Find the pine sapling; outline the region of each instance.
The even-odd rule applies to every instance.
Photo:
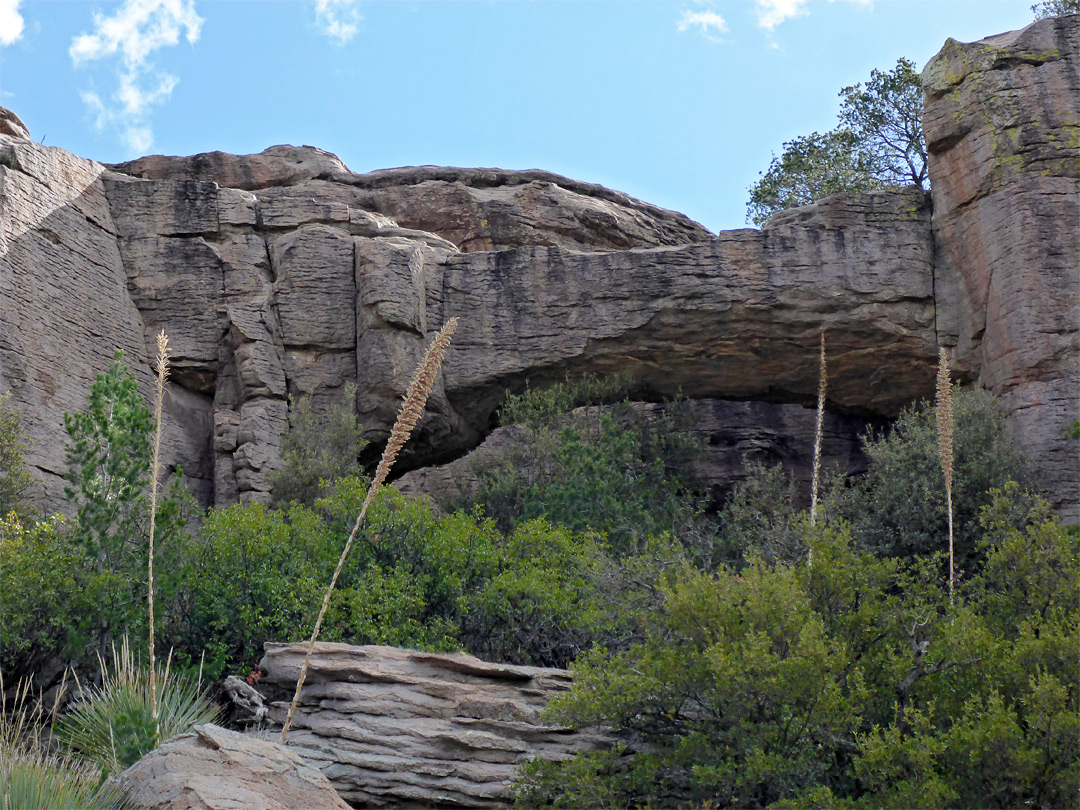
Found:
[[[296,688],[280,737],[280,743],[285,744],[286,735],[297,707],[316,641],[335,586],[349,552],[368,509],[378,490],[385,480],[400,451],[408,439],[423,413],[429,395],[459,319],[455,317],[450,319],[436,335],[406,392],[402,406],[360,511],[348,538],[320,608],[299,676]]]

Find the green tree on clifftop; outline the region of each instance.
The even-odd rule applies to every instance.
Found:
[[[823,134],[815,133],[785,143],[782,155],[774,158],[761,179],[750,188],[747,219],[760,227],[777,211],[810,203],[835,193],[868,191],[885,187],[913,184],[923,188],[927,186],[926,150],[921,127],[922,99],[921,80],[913,62],[902,57],[891,72],[873,70],[869,81],[841,89],[840,127]]]

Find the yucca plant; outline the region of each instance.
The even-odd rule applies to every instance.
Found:
[[[284,744],[306,677],[312,653],[335,586],[358,531],[379,488],[385,480],[398,455],[423,413],[429,395],[459,319],[455,317],[449,320],[433,339],[406,392],[402,406],[362,506],[342,552],[319,611],[291,703],[280,736],[280,743]]]
[[[33,724],[34,713],[29,705],[30,689],[28,680],[17,688],[14,701],[7,708],[0,700],[0,810],[66,810],[73,807],[82,810],[117,810],[125,805],[116,787],[102,785],[102,770],[89,763],[67,757],[42,743]],[[0,680],[0,695],[4,689]]]
[[[201,685],[171,672],[167,663],[159,684],[158,718],[154,719],[152,690],[148,671],[141,668],[125,637],[118,651],[114,645],[111,669],[101,660],[103,682],[101,687],[86,687],[85,694],[55,726],[56,736],[63,746],[74,755],[97,765],[108,775],[118,773],[136,762],[156,747],[158,742],[188,731],[196,725],[216,721],[219,709],[202,693]]]

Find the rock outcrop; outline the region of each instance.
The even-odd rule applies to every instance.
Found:
[[[508,806],[517,765],[536,757],[564,759],[579,751],[612,744],[613,740],[600,732],[552,726],[541,721],[540,713],[553,695],[570,688],[570,674],[564,670],[494,664],[463,654],[437,654],[383,647],[318,642],[312,657],[301,699],[287,738],[288,747],[310,764],[317,765],[347,802],[356,808],[381,806],[499,808]],[[269,697],[271,718],[281,730],[308,644],[268,644],[260,666],[265,673],[258,686]]]
[[[1073,520],[1080,518],[1080,465],[1076,441],[1065,440],[1065,433],[1080,416],[1080,76],[1080,14],[1040,20],[1025,29],[966,44],[950,40],[923,72],[926,100],[923,119],[934,198],[934,228],[938,270],[958,322],[957,362],[1003,401],[1058,510]]]
[[[297,753],[276,743],[207,724],[198,726],[191,732],[171,739],[119,775],[117,781],[133,807],[151,810],[237,810],[242,807],[262,810],[348,810],[349,805],[340,798],[324,775],[316,768],[305,763]]]
[[[926,122],[934,203],[916,188],[836,197],[775,216],[764,230],[735,229],[714,236],[684,217],[615,192],[543,172],[423,167],[354,174],[334,155],[309,147],[275,146],[258,155],[151,156],[109,168],[30,141],[17,118],[4,117],[0,150],[0,391],[10,390],[31,432],[29,459],[43,479],[38,501],[46,510],[63,507],[63,412],[81,408],[90,382],[120,346],[145,382],[154,335],[164,327],[176,352],[165,449],[170,466],[181,466],[203,504],[266,500],[291,397],[311,393],[317,412],[353,381],[358,385],[356,409],[371,441],[384,440],[427,337],[453,315],[464,316],[418,434],[402,459],[402,469],[450,460],[472,449],[491,431],[493,414],[506,391],[583,372],[627,372],[652,399],[668,395],[749,402],[770,420],[777,405],[808,405],[816,390],[817,334],[829,334],[830,408],[838,417],[893,417],[909,402],[932,394],[938,346],[955,346],[954,373],[963,381],[979,381],[1001,396],[1045,476],[1059,512],[1077,516],[1078,445],[1063,435],[1077,415],[1078,42],[1080,18],[1073,14],[967,46],[950,42],[926,70]],[[753,428],[767,438],[772,425]]]

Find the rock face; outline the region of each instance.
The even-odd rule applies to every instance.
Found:
[[[1074,520],[1080,517],[1080,466],[1076,442],[1063,439],[1067,430],[1080,416],[1080,26],[1080,14],[1041,20],[1021,30],[967,44],[950,40],[923,72],[926,100],[923,120],[935,203],[933,220],[939,277],[945,279],[958,322],[957,362],[1002,399],[1025,446],[1041,471],[1058,510]]]
[[[152,810],[236,810],[240,808],[258,808],[262,810],[346,810],[349,806],[339,797],[323,774],[303,761],[295,752],[276,743],[207,724],[198,726],[192,732],[169,740],[120,775],[117,780],[134,807]]]
[[[932,395],[938,346],[955,346],[954,372],[961,381],[979,381],[1001,396],[1044,473],[1059,512],[1077,516],[1078,445],[1063,434],[1077,415],[1078,36],[1080,18],[1073,14],[968,46],[950,42],[926,70],[926,122],[934,203],[916,188],[836,197],[775,216],[765,229],[710,233],[684,217],[615,192],[543,172],[423,167],[354,174],[334,155],[309,147],[275,146],[258,155],[151,156],[109,168],[32,142],[8,115],[0,141],[0,391],[10,390],[31,432],[30,460],[43,482],[37,500],[47,510],[63,507],[63,413],[81,408],[90,383],[119,346],[145,383],[155,334],[164,327],[175,353],[165,460],[183,469],[202,504],[266,500],[291,397],[311,393],[316,413],[355,381],[356,409],[370,441],[384,441],[427,337],[455,314],[463,318],[416,438],[401,459],[402,470],[450,460],[474,448],[488,433],[505,391],[585,372],[627,372],[651,399],[679,393],[694,400],[739,400],[760,416],[788,425],[777,406],[810,404],[816,391],[818,334],[827,330],[830,408],[838,419],[892,417],[914,400]],[[780,444],[803,440],[798,432],[775,435]],[[740,464],[725,458],[717,480]]]
[[[570,674],[563,670],[492,664],[464,654],[432,654],[394,648],[318,642],[314,651],[299,706],[287,737],[288,746],[310,764],[317,765],[347,802],[356,808],[380,806],[506,808],[517,765],[535,757],[558,759],[613,742],[602,734],[545,725],[538,716],[553,695],[570,688]],[[271,699],[271,719],[282,726],[308,645],[267,644],[260,668],[266,672],[258,685]]]

